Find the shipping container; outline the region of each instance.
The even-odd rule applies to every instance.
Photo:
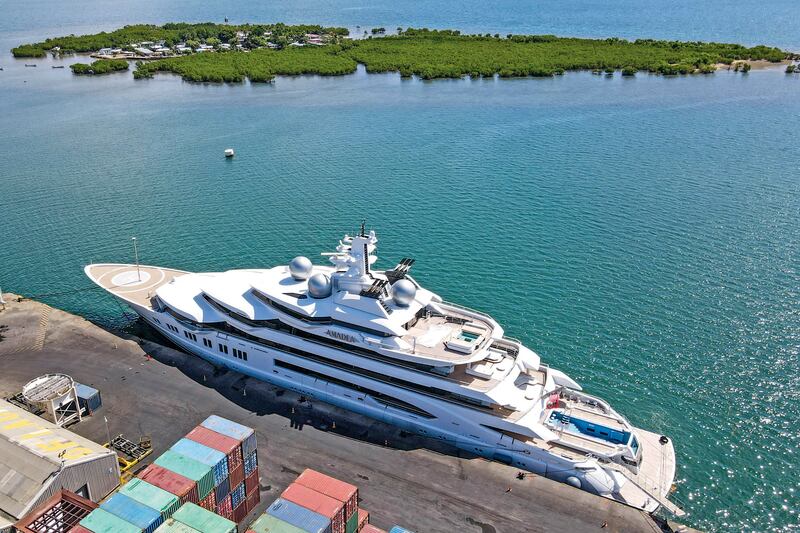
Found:
[[[200,462],[172,450],[166,450],[154,463],[183,476],[197,483],[198,500],[202,500],[214,487],[214,476],[212,468]]]
[[[159,512],[166,521],[180,506],[181,502],[177,496],[142,479],[135,478],[122,486],[119,492]]]
[[[232,503],[233,509],[239,506],[241,502],[245,501],[246,495],[245,486],[243,482],[240,485],[234,488],[231,492]]]
[[[171,518],[166,520],[163,524],[156,529],[155,533],[200,533],[195,529]]]
[[[201,533],[236,533],[237,529],[233,522],[191,503],[186,503],[173,516],[174,519],[193,528]]]
[[[243,463],[243,455],[240,441],[202,426],[198,426],[185,436],[186,438],[204,445],[224,453],[228,459],[228,470],[230,471]]]
[[[320,514],[282,498],[278,498],[267,508],[266,513],[297,527],[308,533],[331,533],[331,523],[329,519]]]
[[[244,465],[245,477],[249,476],[252,472],[256,471],[258,467],[257,453],[255,452],[245,456]]]
[[[250,474],[250,475],[245,478],[245,490],[248,494],[259,487],[259,475],[257,469]]]
[[[216,511],[216,506],[217,504],[215,494],[213,490],[204,498],[200,501],[199,506],[212,512]]]
[[[150,464],[136,476],[141,479],[178,497],[181,503],[191,502],[192,503],[198,503],[199,499],[196,482],[190,479],[156,464]]]
[[[370,524],[365,524],[361,530],[360,529],[360,533],[387,533],[386,531],[376,527]]]
[[[134,525],[105,510],[99,508],[94,510],[80,521],[79,525],[87,529],[93,533],[141,533],[142,530]]]
[[[215,496],[217,501],[220,501],[230,494],[231,490],[230,489],[229,479],[225,478],[215,489]]]
[[[233,513],[233,507],[231,501],[231,497],[229,493],[223,500],[218,501],[216,507],[215,512],[220,515],[232,521]]]
[[[78,383],[74,383],[80,409],[90,416],[95,412],[100,409],[102,402],[99,390],[89,386]]]
[[[245,501],[247,508],[247,512],[249,513],[253,511],[260,501],[260,491],[257,489],[246,495],[246,501]]]
[[[255,431],[253,429],[215,415],[210,415],[201,425],[218,433],[234,438],[242,443],[242,450],[245,457],[254,452],[257,448]]]
[[[162,523],[164,519],[160,512],[139,502],[124,494],[118,492],[101,504],[100,508],[108,512],[113,514],[138,528],[145,533],[151,533]]]
[[[323,515],[331,520],[331,525],[332,533],[345,533],[344,503],[297,483],[292,483],[281,495],[282,498],[307,508]]]
[[[398,525],[392,527],[389,531],[389,533],[415,533]]]
[[[346,522],[345,527],[345,533],[356,533],[358,529],[358,513],[354,512],[351,516]]]
[[[69,528],[68,533],[94,533],[79,524],[77,524],[70,529]]]
[[[346,519],[350,519],[357,510],[358,496],[358,488],[354,485],[345,482],[311,469],[307,469],[294,481],[300,484],[345,503],[345,515]]]
[[[267,514],[263,514],[249,526],[249,531],[251,530],[255,533],[306,533],[306,531],[284,521],[274,516]]]
[[[189,439],[183,438],[173,445],[170,449],[176,452],[196,460],[213,468],[214,474],[214,487],[218,486],[224,479],[228,478],[228,474],[227,456],[219,451]]]
[[[229,479],[230,481],[230,486],[235,487],[245,479],[244,472],[244,467],[243,462],[230,471]]]
[[[233,516],[232,520],[238,524],[244,521],[248,514],[248,513],[245,501],[242,501],[240,505],[236,508],[234,508],[233,512]]]
[[[365,524],[369,524],[369,512],[359,507],[357,510],[358,521],[357,530],[361,530]]]

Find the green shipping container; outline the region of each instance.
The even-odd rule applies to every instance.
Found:
[[[103,509],[97,508],[79,522],[79,525],[95,533],[141,533],[141,529],[114,515],[108,512]]]
[[[249,526],[248,530],[252,530],[258,533],[306,533],[301,529],[283,521],[276,517],[266,514],[264,514]]]
[[[184,524],[173,519],[168,519],[157,528],[154,533],[199,533],[198,531]]]
[[[352,513],[351,517],[347,520],[346,525],[346,533],[354,533],[357,531],[358,523],[358,513],[356,508],[356,511]]]
[[[174,512],[180,507],[180,500],[174,495],[139,478],[134,478],[120,489],[119,492],[161,513],[165,520],[171,517]]]
[[[214,487],[214,481],[212,468],[197,461],[171,450],[166,450],[154,463],[173,472],[174,472],[196,482],[198,486],[198,496],[199,500],[205,498]]]
[[[201,533],[237,533],[237,528],[235,523],[192,503],[186,503],[174,513],[173,518],[178,521],[195,529]]]

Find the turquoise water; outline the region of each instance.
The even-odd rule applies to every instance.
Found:
[[[423,82],[361,72],[341,78],[281,78],[272,86],[197,86],[166,75],[140,83],[123,74],[98,79],[76,78],[40,59],[35,69],[0,54],[0,217],[0,286],[29,295],[60,293],[89,286],[81,267],[92,261],[131,261],[131,235],[138,236],[142,261],[197,271],[280,264],[300,253],[315,257],[363,219],[378,231],[380,264],[386,268],[404,256],[416,257],[415,278],[448,299],[487,311],[551,363],[609,401],[636,424],[674,437],[679,463],[677,499],[690,511],[688,522],[708,531],[782,531],[798,525],[800,384],[800,223],[800,81],[775,70],[685,78],[607,78],[580,72],[553,79]],[[458,9],[445,2],[362,4],[293,2],[269,7],[240,2],[220,10],[198,2],[177,2],[156,9],[94,1],[74,5],[11,1],[0,23],[0,43],[15,43],[19,36],[68,33],[80,27],[113,27],[126,22],[218,18],[328,22],[337,24],[447,26],[503,31],[666,36],[799,45],[797,7],[789,3],[710,2],[701,15],[687,2],[643,1],[635,14],[629,2],[560,4],[501,2],[490,10],[473,1]],[[42,297],[48,302],[114,327],[128,324],[121,308],[101,292],[92,290]],[[226,147],[237,149],[234,161],[221,157]]]

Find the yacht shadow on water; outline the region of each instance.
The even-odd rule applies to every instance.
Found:
[[[224,367],[218,367],[199,357],[186,352],[146,324],[142,319],[138,319],[123,330],[122,335],[132,335],[141,340],[142,346],[155,361],[174,367],[194,381],[214,390],[229,401],[257,416],[278,415],[289,421],[289,427],[298,431],[304,431],[307,427],[375,445],[406,451],[421,449],[465,459],[479,458],[444,441],[412,433],[380,421],[332,405],[315,398],[308,397]]]

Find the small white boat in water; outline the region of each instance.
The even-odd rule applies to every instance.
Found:
[[[230,158],[234,157],[235,153],[233,149],[231,148],[229,148],[224,150],[224,154],[226,158]]]

